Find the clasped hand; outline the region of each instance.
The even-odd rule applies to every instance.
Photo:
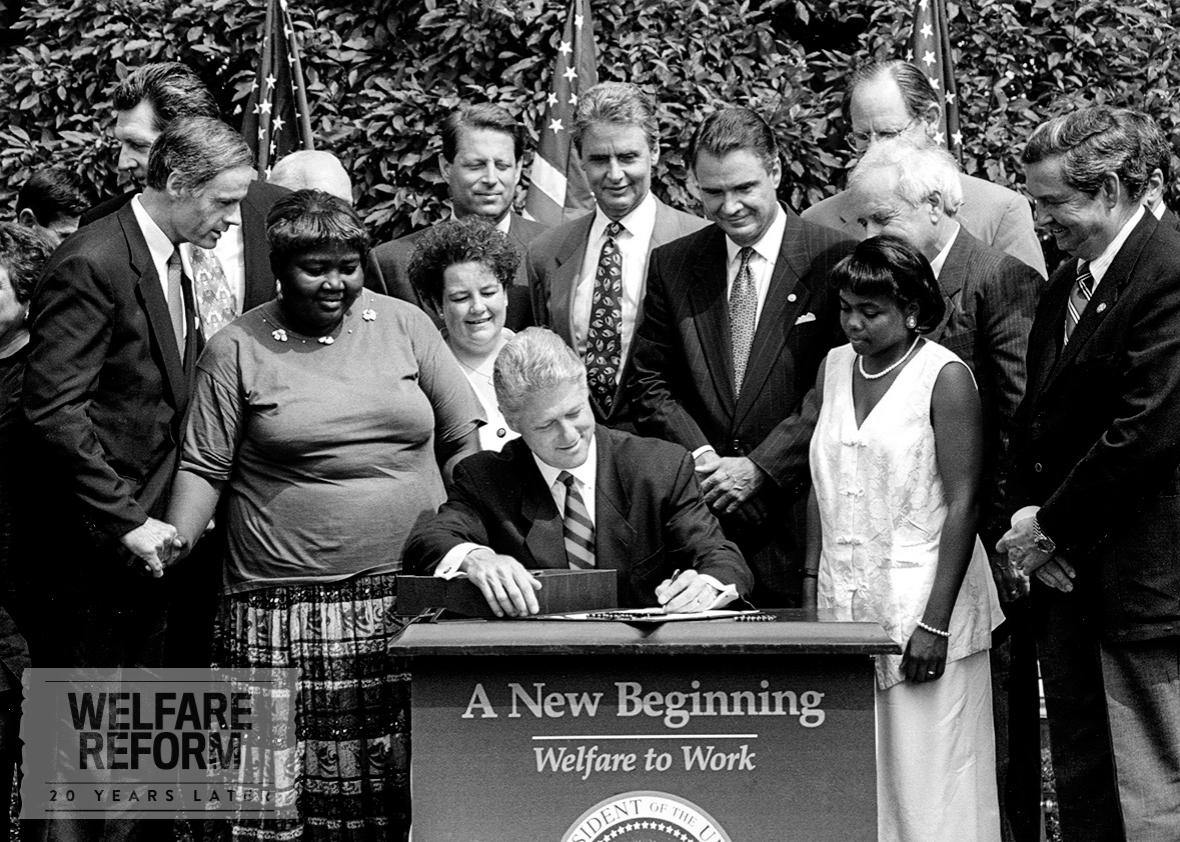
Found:
[[[704,501],[711,509],[722,514],[733,514],[750,501],[761,487],[765,477],[761,469],[747,457],[720,457],[712,451],[699,455],[695,467]]]
[[[1034,526],[1035,521],[1033,517],[1027,517],[1017,522],[1003,535],[996,546],[996,550],[1007,555],[1008,563],[1013,570],[1027,576],[1035,574],[1042,583],[1057,590],[1067,593],[1073,590],[1072,581],[1076,574],[1071,564],[1059,553],[1051,555],[1036,547],[1037,532]]]
[[[187,544],[172,524],[149,517],[145,522],[122,536],[120,540],[124,547],[145,564],[145,568],[154,578],[163,577],[165,567],[173,563],[182,553]]]

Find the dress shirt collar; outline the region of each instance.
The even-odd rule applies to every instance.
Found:
[[[0,349],[0,359],[5,359],[15,354],[27,345],[30,340],[30,334],[25,328],[19,328],[9,341],[4,344]]]
[[[785,231],[787,213],[776,203],[775,208],[775,217],[762,237],[752,246],[755,252],[772,265],[776,262],[780,252]],[[725,238],[728,258],[727,265],[733,266],[739,259],[741,248],[727,234]]]
[[[1125,224],[1116,236],[1101,254],[1089,263],[1090,272],[1094,279],[1095,289],[1102,280],[1106,272],[1132,232],[1145,214],[1145,208],[1141,205],[1130,219]],[[1080,267],[1083,261],[1079,259],[1076,264]]]
[[[509,211],[496,223],[495,228],[505,235],[508,235],[511,221],[511,211]]]
[[[632,237],[649,240],[654,229],[656,210],[656,201],[653,195],[649,192],[641,202],[633,210],[618,221],[624,230],[629,233]],[[601,208],[597,206],[587,242],[592,245],[598,242],[604,237],[607,226],[613,221],[603,212]]]
[[[155,264],[166,266],[176,247],[142,205],[140,193],[131,199],[132,208]],[[165,283],[166,279],[161,275],[160,279],[161,283]]]
[[[930,262],[933,273],[937,280],[940,276],[941,272],[949,253],[957,239],[961,227],[959,223],[953,222],[954,228],[951,236],[945,245],[935,257]]]
[[[558,480],[558,476],[563,470],[567,470],[574,476],[589,495],[593,495],[595,489],[597,468],[596,457],[596,435],[592,433],[589,445],[587,458],[583,464],[575,468],[569,469],[560,469],[549,465],[533,454],[533,458],[545,482],[546,486],[551,492],[554,485]]]
[[[1157,221],[1162,219],[1167,209],[1167,206],[1165,202],[1159,201],[1155,207],[1151,209],[1154,216],[1156,217]]]

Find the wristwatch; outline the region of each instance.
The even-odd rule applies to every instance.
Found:
[[[1048,555],[1052,555],[1056,550],[1056,543],[1043,532],[1036,517],[1034,515],[1032,526],[1034,533],[1034,547],[1038,550]]]

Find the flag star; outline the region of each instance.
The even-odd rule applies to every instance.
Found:
[[[253,105],[252,113],[257,114],[259,114],[261,111],[260,105],[256,102],[254,106]]]
[[[926,51],[922,57],[922,61],[928,65],[933,65],[936,60],[935,54],[931,51]]]
[[[259,88],[259,84],[257,79],[254,79],[251,84],[250,89],[252,93],[257,91]]]
[[[566,69],[562,75],[568,80],[572,82],[578,75],[575,69],[571,66]]]
[[[932,88],[936,91],[940,89],[941,85],[940,81],[934,77],[929,77],[929,81]]]
[[[944,98],[947,104],[953,104],[956,98],[956,94],[953,92],[947,91],[944,96]]]
[[[905,61],[908,63],[914,61],[914,54],[912,49],[906,51],[905,57]]]
[[[295,54],[290,54],[287,58],[288,64],[293,66],[296,60]]]
[[[933,30],[930,24],[926,23],[921,27],[920,31],[922,36],[926,38],[930,38],[933,34]]]
[[[549,92],[547,99],[547,105],[552,106],[557,105],[558,101],[558,97],[556,92]]]
[[[951,135],[954,146],[961,146],[963,141],[962,134],[961,132],[956,132]]]
[[[265,143],[267,134],[266,129],[260,126],[258,133],[258,139],[260,143]]]
[[[273,88],[277,80],[273,74],[269,74],[265,79],[266,84],[270,87]]]
[[[265,175],[268,181],[272,173],[272,168],[268,166],[265,170]]]
[[[575,93],[571,92],[568,102],[569,105],[576,107],[578,101],[578,97]]]
[[[583,26],[584,20],[584,16],[580,14],[576,14],[574,18],[574,24],[575,28],[579,29]]]
[[[288,39],[292,38],[294,34],[293,29],[288,26],[284,26],[283,32],[285,37]]]
[[[266,114],[270,114],[272,110],[272,103],[268,100],[261,102],[260,108],[262,113]]]
[[[288,5],[288,0],[280,0],[280,7],[284,12],[288,11],[289,6]]]
[[[278,132],[281,131],[286,122],[281,115],[276,115],[273,121],[273,125],[274,131]]]
[[[940,145],[945,143],[945,135],[942,131],[935,133],[934,137],[935,143]]]
[[[561,119],[555,119],[551,121],[549,128],[556,134],[564,130],[563,124]]]
[[[569,41],[562,41],[557,51],[564,55],[569,55],[572,51],[572,47]]]
[[[928,8],[928,0],[919,0],[919,5],[918,3],[920,9],[924,10]]]

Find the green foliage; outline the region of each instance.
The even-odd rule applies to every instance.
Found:
[[[433,221],[445,213],[446,192],[437,172],[440,118],[463,100],[492,100],[521,116],[535,141],[564,12],[561,0],[293,0],[318,143],[342,157],[358,188],[359,206],[380,240]],[[772,119],[786,154],[782,196],[798,209],[839,188],[848,156],[841,100],[849,68],[869,56],[890,57],[903,53],[913,4],[903,0],[596,0],[593,11],[601,79],[633,80],[660,100],[663,146],[655,180],[659,195],[679,207],[696,208],[682,150],[703,114],[723,103],[748,103]],[[244,100],[254,71],[264,0],[60,0],[25,4],[16,32],[23,42],[0,61],[0,202],[9,206],[16,189],[38,166],[68,162],[83,176],[93,199],[115,191],[115,149],[106,137],[112,121],[110,94],[126,69],[151,60],[174,59],[190,63],[212,88],[228,116]],[[1117,4],[1047,0],[981,0],[949,7],[965,135],[964,166],[968,172],[1015,186],[1021,142],[1040,119],[1086,100],[1141,107],[1155,115],[1174,140],[1173,94],[1180,72],[1172,60],[1178,14],[1167,0]]]

